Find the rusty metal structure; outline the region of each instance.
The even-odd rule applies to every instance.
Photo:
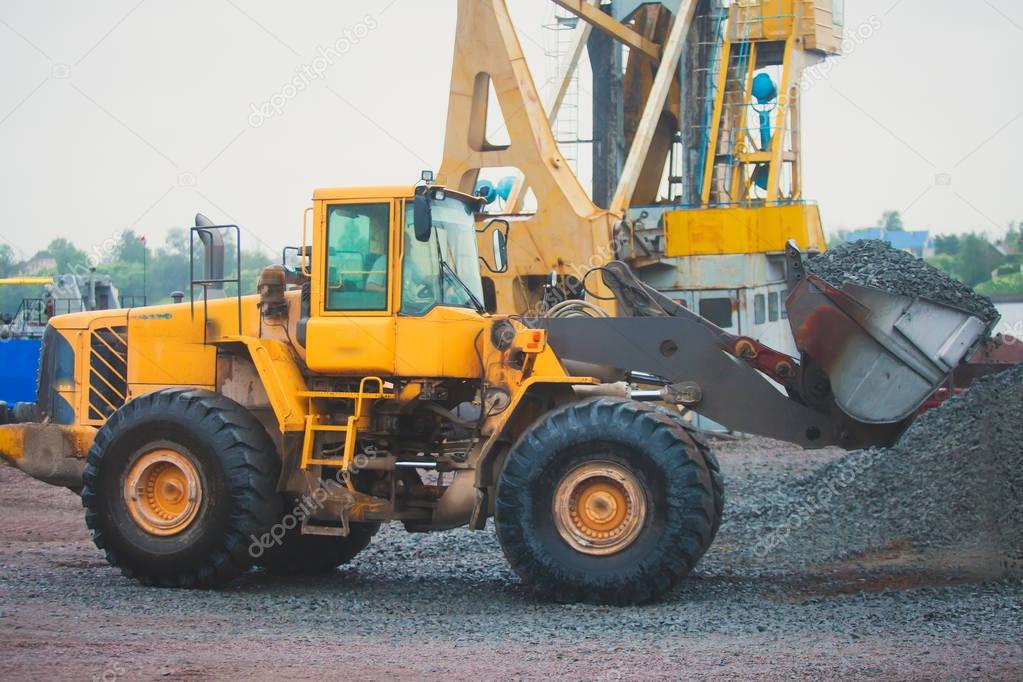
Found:
[[[839,51],[843,19],[828,0],[814,2],[787,0],[675,0],[666,2],[555,0],[555,4],[579,18],[549,101],[540,98],[503,2],[460,2],[445,151],[439,179],[472,193],[481,174],[492,168],[515,169],[520,178],[497,214],[511,222],[512,271],[485,279],[488,309],[504,312],[532,313],[551,304],[544,297],[556,288],[556,298],[587,298],[582,290],[591,285],[591,302],[613,312],[599,281],[579,283],[585,271],[614,257],[628,263],[643,281],[735,333],[754,336],[792,353],[796,350],[784,320],[785,244],[792,239],[804,251],[825,249],[819,210],[802,198],[798,84],[804,67]],[[563,158],[551,129],[584,49],[593,69],[593,191],[589,196]],[[485,138],[490,101],[499,102],[510,143],[496,146]],[[534,195],[535,212],[523,213],[525,193]]]

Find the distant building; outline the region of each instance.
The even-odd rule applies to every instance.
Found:
[[[893,231],[876,227],[850,231],[847,237],[847,242],[853,242],[865,240],[879,240],[884,241],[894,248],[908,252],[920,258],[928,258],[935,254],[934,241],[931,237],[929,231]]]
[[[52,256],[46,255],[38,255],[21,265],[19,274],[23,276],[35,276],[40,274],[54,272],[57,268],[57,262]]]

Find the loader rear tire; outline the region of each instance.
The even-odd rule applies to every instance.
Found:
[[[530,427],[511,450],[499,479],[495,504],[495,521],[498,538],[510,565],[534,593],[557,601],[623,605],[645,603],[660,597],[692,570],[711,540],[715,513],[714,485],[704,456],[677,420],[646,405],[632,401],[604,397],[585,400],[558,408]]]
[[[204,588],[219,586],[249,569],[254,561],[250,546],[280,518],[280,497],[275,490],[281,464],[273,444],[261,423],[244,407],[219,394],[193,389],[167,389],[140,396],[117,410],[99,430],[89,453],[83,476],[82,500],[87,523],[97,547],[104,551],[109,563],[143,584],[165,587]]]
[[[281,529],[290,524],[290,528],[276,534],[279,540],[274,539],[277,526],[271,529],[268,545],[260,548],[255,564],[272,573],[283,575],[310,575],[330,572],[339,566],[348,563],[367,546],[380,527],[380,523],[351,523],[349,535],[344,537],[301,534],[301,523],[281,524]],[[297,507],[297,501],[288,500],[284,507],[286,514]]]

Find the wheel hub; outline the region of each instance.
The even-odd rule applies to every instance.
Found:
[[[132,518],[137,525],[150,534],[161,536],[169,536],[179,533],[188,527],[197,515],[202,499],[202,491],[197,469],[188,456],[169,448],[159,448],[143,453],[131,467],[126,478],[124,490],[124,500]]]
[[[624,466],[611,462],[596,461],[582,464],[566,474],[556,488],[554,498],[554,518],[557,529],[562,538],[577,551],[592,555],[609,555],[623,550],[633,543],[642,529],[646,517],[647,503],[641,485],[635,475]]]

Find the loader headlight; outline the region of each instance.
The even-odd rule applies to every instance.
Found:
[[[495,348],[500,351],[506,351],[513,343],[516,336],[516,331],[514,325],[509,321],[505,319],[501,319],[494,322],[491,328],[491,341]]]

